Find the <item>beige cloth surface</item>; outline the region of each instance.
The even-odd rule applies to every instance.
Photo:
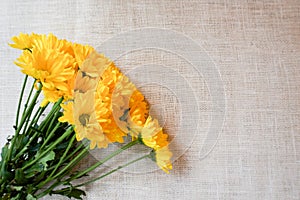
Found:
[[[87,195],[85,199],[91,200],[106,199],[167,199],[184,199],[188,200],[207,199],[300,199],[300,90],[300,0],[274,0],[258,1],[222,0],[206,1],[202,0],[182,1],[98,1],[94,0],[76,1],[38,1],[12,0],[0,2],[0,39],[0,61],[1,65],[0,86],[0,125],[1,145],[12,131],[18,96],[20,91],[23,76],[13,62],[20,52],[8,47],[9,38],[22,32],[53,33],[60,37],[76,42],[99,47],[104,41],[131,30],[152,27],[184,34],[204,50],[211,60],[218,73],[208,73],[201,71],[202,76],[195,74],[190,64],[177,54],[172,54],[175,50],[166,51],[159,49],[142,49],[122,55],[116,62],[122,70],[132,72],[131,77],[139,88],[145,92],[147,98],[153,107],[152,112],[156,114],[176,143],[177,153],[181,157],[175,159],[173,170],[169,176],[158,170],[144,170],[155,163],[140,164],[117,173],[87,187]],[[194,106],[189,104],[190,96],[180,100],[164,83],[172,84],[182,95],[186,86],[180,84],[179,75],[192,87],[197,100],[194,112],[188,117],[180,118],[181,111]],[[223,124],[218,137],[211,137],[216,143],[206,157],[201,154],[203,143],[207,142],[207,133],[215,127],[209,126],[214,119],[214,112],[221,114],[226,111]],[[220,93],[226,103],[218,110],[213,109],[212,91],[209,86],[220,77],[224,94]],[[176,77],[161,71],[161,66],[143,74],[140,70],[135,76],[135,68],[146,64],[163,65],[177,72]],[[154,79],[164,80],[157,84],[143,85],[143,80]],[[181,125],[194,123],[195,119],[199,126],[191,127],[179,132]],[[65,199],[53,195],[44,199]],[[189,134],[192,129],[197,130],[194,135]],[[125,39],[121,46],[127,44]]]

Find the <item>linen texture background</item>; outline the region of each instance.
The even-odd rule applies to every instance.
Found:
[[[74,1],[68,0],[38,1],[12,0],[0,2],[0,65],[1,69],[0,82],[0,145],[4,144],[7,136],[13,133],[12,127],[14,122],[17,104],[23,77],[18,67],[13,64],[20,52],[8,46],[10,38],[22,32],[53,33],[59,37],[83,44],[88,44],[97,47],[107,40],[127,31],[149,27],[175,31],[185,35],[201,46],[212,61],[219,73],[206,77],[193,75],[189,64],[177,55],[155,49],[143,49],[120,57],[116,62],[118,67],[127,72],[145,63],[166,66],[175,70],[189,82],[197,98],[199,130],[193,139],[187,132],[178,132],[180,121],[189,122],[192,118],[179,119],[178,112],[191,105],[179,102],[175,95],[167,88],[160,85],[143,85],[143,80],[162,73],[158,71],[130,76],[135,84],[140,87],[153,107],[151,111],[163,122],[167,131],[174,140],[187,135],[186,141],[180,140],[177,145],[182,156],[175,160],[170,176],[156,169],[143,174],[144,164],[138,164],[86,187],[87,195],[84,199],[92,200],[105,199],[142,199],[146,200],[159,199],[169,200],[174,199],[187,200],[208,199],[300,199],[300,89],[300,0],[268,0],[264,1],[216,0],[211,1],[197,0],[176,1],[171,0],[161,1],[156,0],[150,1],[102,1],[90,0]],[[217,76],[221,78],[224,90],[225,106],[226,111],[223,124],[215,145],[208,155],[202,158],[200,154],[213,115],[210,94],[207,83],[214,80]],[[177,78],[166,73],[162,76],[175,85],[180,85]],[[58,195],[43,199],[65,199]],[[86,161],[87,165],[95,161],[91,158]],[[153,162],[145,162],[150,166]]]

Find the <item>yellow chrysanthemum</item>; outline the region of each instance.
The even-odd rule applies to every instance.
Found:
[[[96,51],[92,51],[86,59],[80,66],[80,71],[85,75],[92,78],[99,78],[103,73],[111,64],[112,62],[106,57],[102,54],[98,54]]]
[[[97,86],[97,78],[91,78],[85,75],[80,71],[77,73],[77,77],[74,86],[74,91],[77,91],[83,93],[88,92],[86,91],[91,90],[95,91]]]
[[[33,47],[37,47],[39,49],[50,49],[66,54],[70,54],[70,56],[72,56],[72,52],[71,51],[72,47],[72,43],[67,41],[68,40],[61,40],[51,33],[47,35],[44,34],[35,39],[33,43]]]
[[[78,72],[75,71],[73,75],[72,74],[71,78],[66,81],[67,87],[68,90],[64,92],[64,99],[65,101],[70,100],[74,99],[73,98],[73,95],[75,86],[75,82]]]
[[[105,138],[100,127],[98,122],[96,118],[94,104],[94,93],[93,91],[89,91],[85,93],[83,93],[75,92],[74,97],[73,112],[75,128],[76,136],[77,140],[79,141],[85,138],[89,139],[91,141],[90,148],[94,148],[97,143],[102,142]]]
[[[145,99],[143,95],[140,91],[136,90],[135,90],[130,98],[129,106],[130,108],[130,115],[131,121],[135,124],[133,125],[142,126],[144,125],[149,114],[149,106]]]
[[[76,65],[77,67],[82,65],[82,64],[86,59],[94,50],[94,48],[88,45],[83,45],[74,43],[72,47],[73,49],[74,55],[77,65]]]
[[[42,83],[45,96],[46,99],[51,102],[55,102],[66,93],[69,93],[72,86],[67,83],[73,77],[75,72],[73,68],[74,60],[70,55],[61,53],[51,49],[38,49],[34,46],[32,53],[28,51],[24,51],[22,55],[18,58],[16,64],[22,68],[22,72],[28,75],[33,77]]]
[[[123,137],[130,133],[135,138],[140,137],[144,144],[156,150],[168,145],[167,134],[163,133],[162,129],[159,125],[157,120],[150,118],[148,111],[148,104],[141,92],[137,90],[133,83],[131,83],[127,77],[123,75],[117,67],[110,61],[101,55],[93,52],[83,64],[78,73],[75,85],[75,91],[78,93],[93,92],[95,87],[94,105],[94,109],[96,119],[101,129],[99,133],[94,132],[93,134],[89,133],[89,138],[87,133],[82,134],[82,136],[91,140],[91,147],[107,147],[108,143],[119,142],[124,142]],[[96,80],[99,80],[98,84]]]
[[[156,150],[157,149],[164,147],[168,145],[168,140],[167,142],[168,135],[163,133],[162,129],[159,124],[157,120],[151,118],[153,117],[149,116],[146,121],[143,127],[139,133],[137,130],[138,135],[133,134],[134,137],[140,137],[143,143],[147,146]]]
[[[127,77],[122,75],[123,76],[119,76],[118,80],[113,90],[111,100],[111,106],[112,112],[114,119],[118,125],[118,126],[122,131],[127,133],[130,129],[129,128],[131,123],[130,112],[130,98],[135,91],[136,91],[136,88],[133,83],[131,83]]]
[[[124,142],[123,137],[127,135],[127,133],[123,132],[119,127],[115,120],[114,119],[112,111],[111,98],[115,83],[117,79],[118,78],[116,77],[121,75],[117,68],[116,68],[109,66],[103,73],[98,84],[97,89],[95,95],[95,104],[97,119],[103,130],[103,132],[108,139],[109,142]]]
[[[162,148],[155,151],[152,151],[151,156],[152,160],[156,162],[156,163],[164,172],[169,173],[169,169],[170,171],[172,168],[172,163],[171,161],[172,153],[169,149],[168,146],[166,146]]]
[[[70,101],[69,102],[61,104],[61,108],[63,109],[63,116],[62,116],[57,120],[60,122],[68,122],[68,123],[73,125],[75,124],[74,120],[73,111],[73,103],[74,102]]]
[[[145,101],[143,96],[129,80],[126,76],[124,76],[116,66],[112,62],[103,73],[100,78],[97,88],[95,98],[96,113],[98,121],[103,129],[104,133],[110,142],[123,142],[123,136],[126,136],[129,131],[132,124],[138,124],[142,127],[144,123],[146,118],[144,117],[148,115],[148,107]]]
[[[29,49],[33,48],[34,44],[34,41],[40,37],[40,35],[32,33],[33,34],[28,34],[20,33],[19,36],[15,36],[10,39],[14,42],[13,44],[9,44],[11,47],[23,50],[28,49]]]

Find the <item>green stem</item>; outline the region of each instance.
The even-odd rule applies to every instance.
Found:
[[[44,156],[48,153],[55,148],[56,144],[57,145],[73,132],[73,128],[72,127],[66,131],[63,135],[54,142],[44,151],[36,158],[21,168],[24,170],[33,164]]]
[[[22,118],[20,123],[18,127],[17,126],[16,134],[20,134],[19,133],[23,126],[27,118],[28,116],[29,118],[30,112],[31,114],[33,108],[34,108],[35,103],[36,105],[36,101],[40,93],[41,93],[42,86],[40,83],[38,90],[36,92],[34,97],[31,102],[29,107],[26,111],[23,117]]]
[[[71,140],[68,146],[63,155],[60,159],[58,163],[56,164],[54,170],[53,167],[48,169],[48,170],[52,170],[51,174],[47,177],[47,179],[42,182],[36,186],[38,187],[36,188],[41,188],[42,186],[55,179],[56,176],[57,178],[57,175],[53,177],[54,174],[60,166],[64,161],[64,159],[72,146],[76,136],[74,135]],[[57,174],[61,175],[62,174],[61,172],[63,171],[61,171]]]
[[[86,145],[85,145],[82,143],[76,147],[76,149],[71,152],[68,156],[64,158],[63,163],[67,162],[70,158],[74,156],[79,150],[83,150],[83,147],[84,149]],[[73,160],[70,162],[73,162],[76,158],[77,160],[77,156],[71,159]],[[51,170],[55,167],[53,166],[48,169]],[[88,152],[87,148],[86,150],[86,154]],[[63,169],[59,171],[65,170]]]
[[[52,138],[56,131],[60,126],[61,125],[59,121],[54,128],[52,130],[48,136],[46,136],[46,138],[42,145],[39,149],[39,151],[43,151],[43,149],[47,144],[51,138]]]
[[[32,85],[28,96],[25,105],[24,103],[24,108],[22,116],[23,116],[26,111],[26,110],[28,106],[28,104],[33,92],[35,84],[37,80],[35,80]]]
[[[25,133],[28,127],[30,121],[30,117],[33,111],[33,109],[31,109],[28,115],[29,116],[26,121],[25,124],[25,125],[23,129],[23,133]],[[35,116],[37,114],[36,112]],[[34,106],[35,106],[35,105],[34,104]],[[37,110],[37,112],[38,112],[38,111]]]
[[[67,181],[69,182],[73,180],[83,176],[92,171],[106,162],[115,156],[119,154],[125,150],[133,146],[138,143],[139,143],[139,140],[135,140],[131,142],[130,142],[106,157],[93,165],[82,172],[77,174],[78,175],[73,176],[70,178],[65,181]]]
[[[39,194],[35,195],[37,199],[39,199],[48,194],[56,187],[60,185],[62,183],[60,181],[56,181],[55,183],[51,185],[48,189],[44,191]]]
[[[40,198],[48,194],[56,187],[63,184],[65,182],[61,182],[59,178],[57,177],[63,176],[68,173],[72,170],[74,165],[75,165],[87,155],[89,149],[85,148],[66,166],[61,170],[60,170],[58,174],[57,174],[53,177],[49,177],[44,181],[40,184],[37,186],[40,188],[51,181],[57,178],[57,180],[47,189],[41,193],[37,195],[36,194],[37,198]]]
[[[32,141],[36,140],[35,139],[39,134],[39,132],[35,132],[31,138],[30,136],[30,139],[28,143],[19,151],[21,152],[17,152],[19,153],[15,156],[14,157],[12,160],[12,161],[16,161],[19,157],[23,155],[23,154],[27,149],[27,148],[32,142]]]
[[[29,130],[33,128],[31,127],[35,128],[35,126],[36,126],[39,119],[43,113],[46,109],[49,104],[48,104],[43,107],[39,107],[36,113],[32,119],[32,120],[28,128],[28,130],[25,129],[23,132],[24,136],[26,132],[27,133],[30,135],[28,132],[29,131],[31,131]]]
[[[11,159],[12,153],[15,146],[15,142],[17,137],[25,122],[28,116],[29,118],[30,116],[31,110],[32,110],[39,95],[41,91],[42,85],[39,85],[39,89],[37,90],[35,95],[32,101],[31,102],[30,106],[23,117],[22,118],[20,123],[17,128],[15,135],[12,140],[8,153],[6,158],[8,162]]]
[[[34,129],[34,125],[39,119],[43,112],[45,111],[48,104],[44,107],[39,107],[38,111],[37,111],[32,120],[27,130],[26,131],[26,127],[23,131],[22,137],[21,141],[27,134],[27,136],[31,135],[31,131],[33,131],[33,135],[34,136],[30,137],[30,141],[25,145],[21,147],[23,149],[18,150],[19,152],[15,157],[14,155],[13,161],[17,160],[27,149],[26,147],[28,147],[35,138],[40,134],[41,134],[41,131],[36,131],[36,129]]]
[[[33,123],[34,120],[41,111],[42,109],[43,108],[39,107],[34,116],[30,124],[29,123],[29,127],[31,127]],[[28,123],[26,123],[25,128],[23,130],[23,134],[24,136],[26,132],[27,133],[29,129],[27,131],[28,125]],[[26,121],[29,122],[29,119]]]
[[[68,145],[66,150],[65,151],[63,155],[60,159],[54,170],[52,172],[49,177],[52,177],[56,171],[60,166],[63,162],[64,159],[72,146],[76,137],[75,133]]]
[[[52,117],[50,124],[47,129],[46,134],[46,136],[47,138],[49,133],[52,129],[52,127],[55,122],[57,122],[57,117],[58,113],[57,112],[60,108],[59,107],[57,111],[57,108],[55,108],[56,112],[55,112],[54,117]],[[60,122],[57,123],[60,124]]]
[[[103,159],[96,163],[92,166],[81,172],[63,181],[59,180],[58,180],[49,187],[48,189],[37,195],[35,196],[38,198],[40,198],[48,194],[56,187],[60,185],[62,185],[72,181],[73,180],[81,177],[92,171],[109,160],[115,156],[119,154],[125,150],[131,147],[140,142],[139,140],[135,140],[125,145],[119,149],[115,151]],[[55,176],[51,178],[48,182],[60,176],[67,170],[69,170],[70,166],[77,163],[77,162],[81,160],[82,155],[88,152],[88,149],[84,149],[80,154],[78,154],[75,159],[71,161],[68,165]],[[76,158],[80,158],[79,160],[77,159]]]
[[[53,177],[53,179],[57,178],[63,174],[67,171],[73,168],[71,167],[74,166],[76,164],[88,153],[89,149],[87,148],[86,148],[83,150],[77,155],[76,156],[71,162],[67,165],[57,174]]]
[[[47,126],[50,120],[52,120],[54,113],[55,115],[60,108],[60,105],[63,100],[63,98],[60,98],[53,106],[50,112],[49,112],[47,116],[43,121],[40,126],[40,130],[43,131],[44,131],[44,128],[47,127],[49,126]]]
[[[77,188],[75,187],[80,187],[94,182],[103,178],[115,172],[132,164],[139,161],[150,157],[150,154],[148,154],[133,160],[112,170],[108,172],[103,175],[96,178],[90,180],[81,184],[76,185],[73,187]]]
[[[17,111],[16,118],[16,122],[15,127],[17,130],[18,124],[20,111],[22,99],[23,99],[23,96],[25,89],[28,78],[28,75],[26,75],[24,79],[24,80],[21,92],[19,99]]]
[[[72,157],[80,150],[83,148],[85,148],[85,146],[82,142],[81,144],[77,146],[77,147],[72,153],[67,156],[63,162],[64,162],[68,160]]]

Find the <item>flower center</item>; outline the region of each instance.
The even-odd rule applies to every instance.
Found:
[[[83,114],[79,116],[79,120],[82,125],[85,126],[86,126],[87,122],[88,123],[90,115],[88,114]]]

